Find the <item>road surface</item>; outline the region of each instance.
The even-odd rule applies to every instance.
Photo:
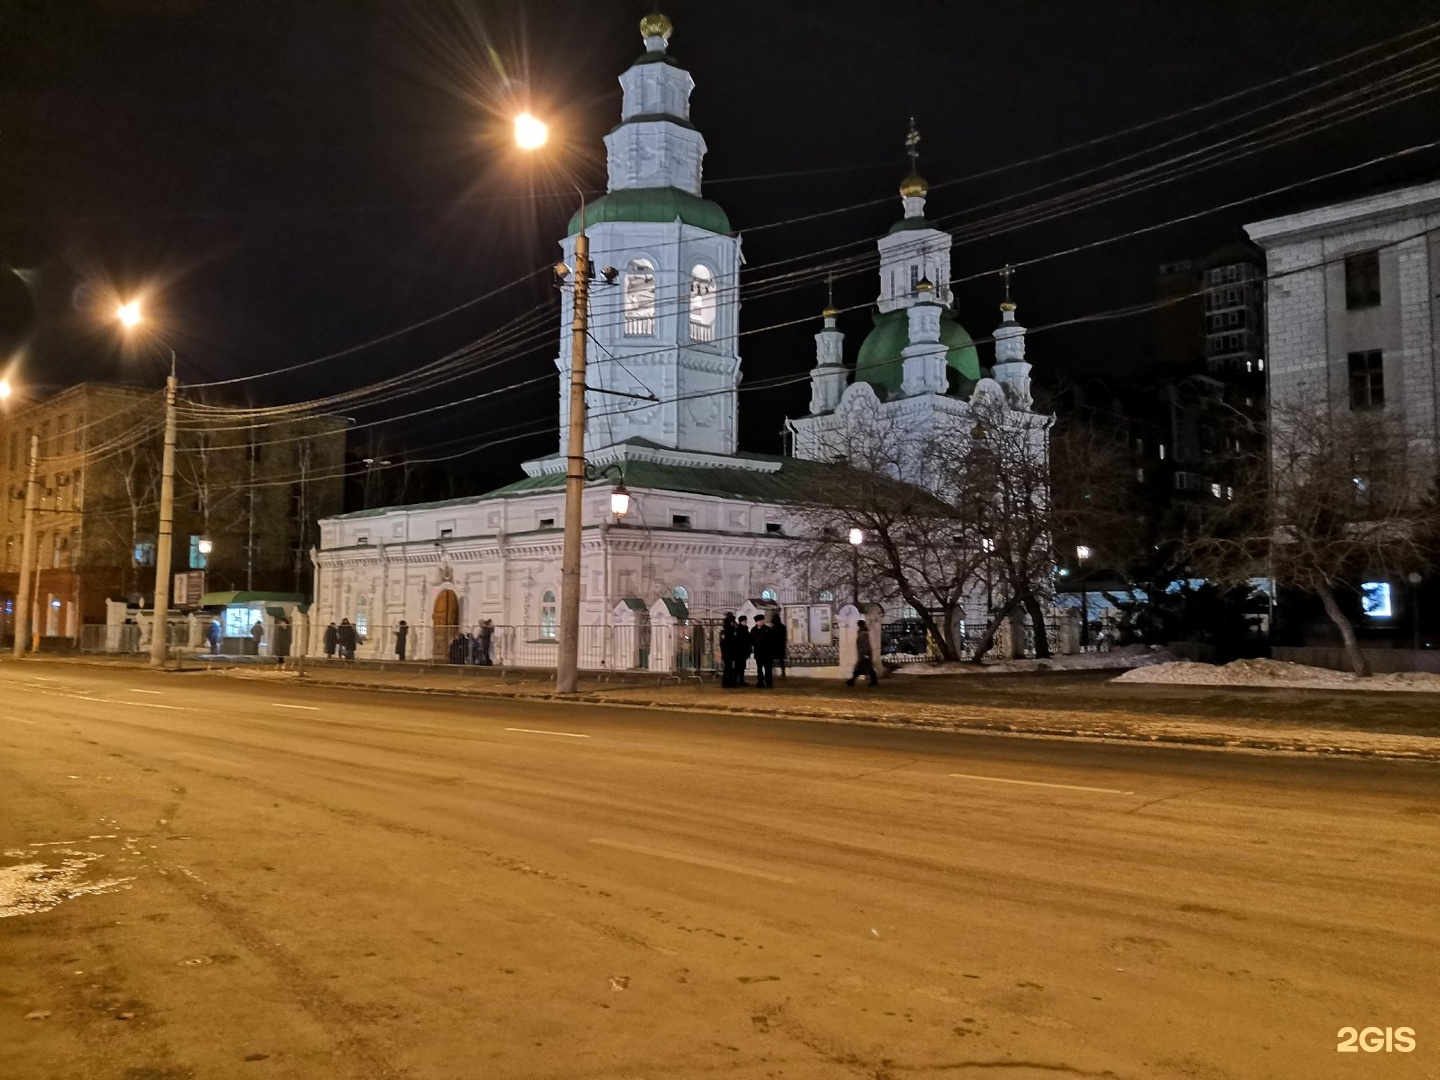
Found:
[[[4,1080],[182,1080],[214,1077],[445,1080],[867,1078],[871,1080],[1440,1077],[1440,770],[1433,766],[966,736],[771,719],[349,691],[233,678],[10,662],[0,670],[0,1067]],[[1336,1052],[1344,1027],[1392,1029],[1391,1050]],[[1392,1034],[1414,1028],[1413,1052]]]

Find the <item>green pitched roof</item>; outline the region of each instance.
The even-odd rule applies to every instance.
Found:
[[[611,192],[584,207],[586,228],[601,222],[672,222],[678,219],[687,224],[719,234],[730,233],[731,227],[727,215],[717,203],[671,187],[624,189]],[[569,222],[568,235],[576,235],[580,230],[580,214],[577,210]]]
[[[813,496],[815,481],[843,466],[786,457],[743,454],[735,456],[743,459],[781,462],[779,471],[765,472],[743,468],[680,466],[635,459],[624,462],[624,482],[627,487],[681,492],[768,503],[802,503]],[[564,473],[549,473],[525,478],[490,492],[481,498],[564,490]],[[614,482],[608,477],[594,483],[609,484]]]
[[[903,308],[873,315],[874,326],[862,343],[857,357],[856,380],[870,383],[882,398],[899,393],[903,379],[903,350],[909,343],[908,334],[909,324],[907,311]],[[950,310],[945,308],[940,318],[940,340],[948,348],[946,353],[948,393],[962,394],[974,386],[982,375],[977,351],[969,334],[958,322]]]

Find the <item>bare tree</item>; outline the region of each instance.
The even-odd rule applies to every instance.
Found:
[[[1277,587],[1317,597],[1340,636],[1354,673],[1365,677],[1372,673],[1338,599],[1345,591],[1358,592],[1360,583],[1382,574],[1413,571],[1428,566],[1434,554],[1428,539],[1436,530],[1436,504],[1428,496],[1430,477],[1413,475],[1407,464],[1407,440],[1398,425],[1383,413],[1335,408],[1316,396],[1302,396],[1292,405],[1274,408],[1265,429],[1268,457],[1256,454],[1241,462],[1233,497],[1221,500],[1188,536],[1184,554],[1196,572],[1223,585],[1241,585],[1258,578],[1271,578]]]

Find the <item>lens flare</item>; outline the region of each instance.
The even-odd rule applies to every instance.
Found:
[[[545,144],[548,138],[548,125],[527,112],[516,116],[514,123],[516,144],[523,150],[536,150]]]
[[[138,301],[132,301],[121,305],[117,308],[116,317],[125,328],[129,329],[138,325],[142,320],[140,305]]]

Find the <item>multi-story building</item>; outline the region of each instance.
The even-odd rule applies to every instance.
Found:
[[[153,591],[164,412],[159,392],[84,383],[44,399],[12,400],[0,423],[0,636],[12,637],[21,572],[34,574],[32,625],[41,637],[76,638],[83,623],[104,622],[106,599],[141,601]],[[317,519],[341,508],[345,421],[328,417],[298,417],[254,427],[233,423],[217,412],[204,419],[186,417],[177,440],[173,569],[204,569],[211,587],[304,591],[310,584],[309,548],[318,540]],[[25,500],[32,437],[38,438],[38,503],[35,518],[35,559],[29,567],[21,567]],[[210,541],[210,552],[200,551],[202,538]]]

